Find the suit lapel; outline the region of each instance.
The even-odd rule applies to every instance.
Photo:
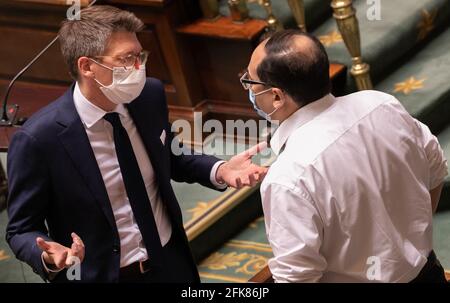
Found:
[[[64,127],[58,135],[59,139],[73,162],[74,166],[82,177],[95,198],[109,223],[114,230],[117,230],[112,209],[103,179],[88,138],[83,125],[73,102],[73,86],[62,98],[59,109],[59,117],[57,123]]]

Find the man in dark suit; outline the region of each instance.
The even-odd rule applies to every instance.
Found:
[[[147,55],[134,34],[143,28],[143,23],[131,13],[108,6],[95,6],[81,10],[81,20],[64,21],[59,34],[62,53],[76,82],[63,96],[34,115],[13,137],[8,154],[9,195],[7,240],[17,258],[28,263],[44,280],[59,281],[72,280],[66,270],[73,264],[79,264],[81,282],[199,282],[199,276],[188,246],[188,241],[183,227],[181,211],[170,183],[171,179],[181,182],[197,182],[207,187],[223,190],[227,185],[237,187],[253,185],[264,177],[266,169],[252,164],[250,159],[263,145],[258,146],[225,162],[211,156],[203,155],[176,154],[171,149],[174,138],[168,119],[168,111],[162,82],[145,76],[145,64]]]

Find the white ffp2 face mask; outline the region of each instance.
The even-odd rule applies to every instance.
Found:
[[[107,86],[100,83],[97,79],[93,79],[101,86],[100,89],[105,96],[112,102],[116,104],[124,104],[129,103],[138,97],[141,93],[145,85],[146,81],[146,70],[144,64],[139,65],[139,68],[137,70],[134,66],[129,68],[121,67],[115,67],[111,68],[93,60],[96,63],[104,67],[113,71],[113,82]]]

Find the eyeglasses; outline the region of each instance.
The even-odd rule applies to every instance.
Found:
[[[113,58],[126,68],[129,68],[133,66],[145,64],[148,58],[149,54],[149,52],[145,50],[144,50],[137,54],[129,54],[125,56],[96,56],[93,58],[101,58],[108,57]]]
[[[268,84],[264,82],[253,80],[252,80],[247,77],[249,76],[248,72],[245,72],[243,76],[240,79],[240,81],[245,90],[249,90],[253,84],[259,84],[267,86]]]

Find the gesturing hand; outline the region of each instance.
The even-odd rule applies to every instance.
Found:
[[[252,163],[252,157],[267,147],[267,142],[262,142],[233,157],[218,168],[216,177],[219,182],[225,182],[227,185],[238,189],[244,186],[253,186],[255,185],[264,178],[269,168],[259,166]]]
[[[40,237],[36,238],[36,242],[38,246],[43,252],[43,258],[46,264],[51,265],[55,267],[54,269],[59,270],[70,267],[72,265],[71,261],[71,257],[78,257],[81,263],[84,259],[85,253],[85,248],[83,243],[80,237],[74,233],[71,234],[73,240],[72,244],[70,248],[64,246],[56,242],[49,242]]]

